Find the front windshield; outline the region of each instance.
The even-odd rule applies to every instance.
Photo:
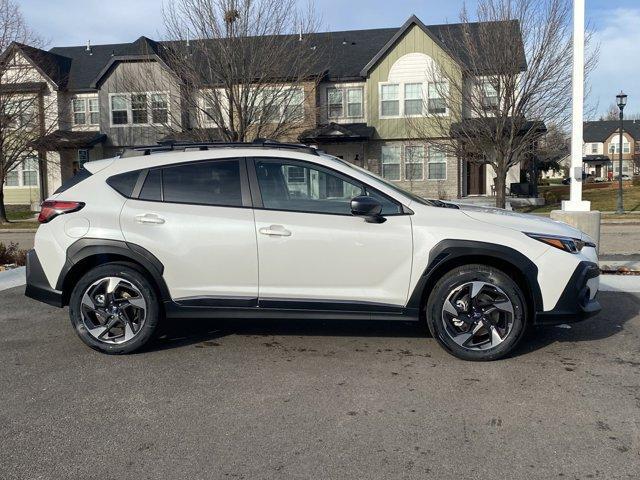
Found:
[[[325,153],[321,153],[322,156],[332,159],[377,181],[382,183],[386,186],[394,191],[403,195],[420,204],[428,206],[455,206],[452,204],[448,204],[439,200],[423,198],[411,192],[406,190],[387,180],[363,168],[348,162],[342,159]]]

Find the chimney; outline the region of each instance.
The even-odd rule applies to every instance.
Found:
[[[302,22],[300,20],[299,29],[299,36],[298,40],[301,41],[303,40],[302,26]]]
[[[90,55],[92,55],[93,54],[90,41],[89,39],[87,42],[86,48],[86,52]]]

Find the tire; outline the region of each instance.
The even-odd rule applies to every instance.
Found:
[[[457,267],[448,272],[436,283],[429,296],[426,306],[427,325],[431,333],[444,349],[460,359],[474,361],[488,361],[500,359],[512,352],[524,335],[527,323],[527,306],[525,296],[517,283],[501,270],[483,264],[474,264]]]
[[[158,295],[154,286],[141,269],[134,264],[120,263],[110,263],[93,268],[84,275],[75,286],[70,296],[69,309],[71,322],[76,332],[83,342],[94,349],[109,354],[127,354],[139,349],[152,338],[158,326],[162,312]]]

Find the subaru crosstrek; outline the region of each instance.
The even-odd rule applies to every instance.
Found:
[[[70,320],[79,337],[89,346],[106,353],[130,353],[147,343],[165,317],[403,320],[425,321],[431,334],[449,353],[466,360],[491,360],[505,356],[520,342],[528,326],[575,322],[600,311],[596,297],[599,281],[596,247],[591,238],[563,223],[496,209],[473,207],[420,198],[365,170],[311,148],[285,144],[264,144],[188,145],[132,150],[117,158],[91,162],[42,204],[34,250],[28,254],[26,295],[58,307],[69,306]]]

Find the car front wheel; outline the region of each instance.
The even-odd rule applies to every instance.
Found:
[[[113,263],[95,267],[83,276],[72,291],[69,304],[71,321],[79,337],[90,347],[109,354],[121,354],[133,352],[143,346],[153,336],[159,321],[160,312],[159,299],[153,286],[144,274],[132,265]]]
[[[455,356],[465,360],[482,361],[495,360],[503,357],[512,351],[524,335],[527,315],[526,301],[522,291],[518,284],[501,270],[485,265],[476,264],[458,267],[445,274],[434,286],[426,305],[427,321],[430,332],[445,349]]]

